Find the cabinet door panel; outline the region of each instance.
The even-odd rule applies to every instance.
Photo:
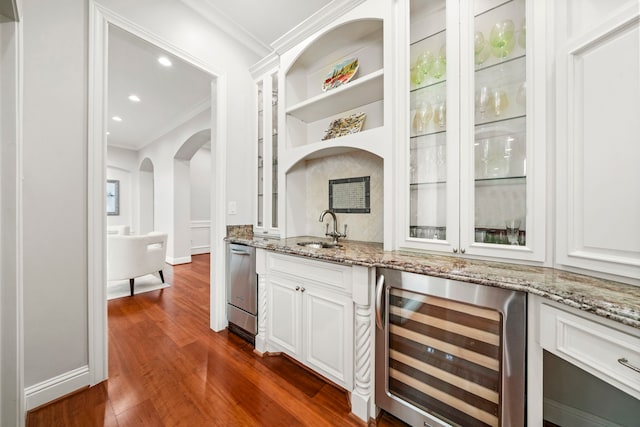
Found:
[[[305,363],[338,384],[348,389],[352,388],[353,379],[352,368],[352,348],[353,336],[352,325],[353,313],[352,302],[350,298],[313,289],[307,289],[304,294],[303,327]]]
[[[640,133],[640,40],[639,11],[637,5],[616,16],[604,18],[601,25],[567,41],[559,61],[558,141],[562,142],[558,152],[558,262],[565,265],[598,270],[604,272],[638,279],[640,275],[640,169],[638,163],[640,148],[637,138]]]
[[[269,281],[268,292],[269,307],[268,314],[268,340],[279,347],[284,351],[295,358],[299,358],[300,352],[300,293],[295,288],[295,284],[289,281],[277,277],[271,276]]]

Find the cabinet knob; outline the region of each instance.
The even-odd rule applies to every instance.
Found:
[[[300,290],[300,286],[296,286],[295,290],[298,291]]]
[[[457,248],[453,248],[453,253],[457,253],[458,251],[458,249]]]
[[[302,292],[305,292],[306,289],[303,287],[299,290]]]
[[[462,254],[465,254],[466,250],[467,249],[461,248],[460,251]]]

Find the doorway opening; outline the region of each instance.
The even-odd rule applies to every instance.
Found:
[[[224,306],[224,268],[222,259],[212,255],[224,253],[225,219],[223,204],[215,204],[214,200],[225,200],[226,152],[226,125],[222,105],[226,104],[226,78],[211,67],[134,24],[93,3],[90,81],[89,133],[90,137],[88,174],[89,184],[88,231],[88,291],[90,324],[89,339],[89,365],[91,386],[107,379],[108,366],[105,257],[107,220],[105,212],[105,188],[107,164],[115,162],[130,162],[127,168],[131,173],[132,201],[131,227],[133,233],[140,234],[155,230],[166,231],[170,234],[169,241],[178,241],[175,225],[176,195],[182,192],[174,186],[174,162],[183,145],[194,136],[201,143],[203,135],[198,132],[205,130],[210,144],[209,158],[212,175],[219,178],[210,182],[210,286],[210,327],[215,330],[224,329],[226,316],[214,307]],[[150,53],[128,54],[125,62],[152,57],[158,67],[157,55],[162,54],[173,64],[170,72],[189,69],[191,74],[173,89],[171,100],[174,104],[184,101],[184,92],[189,92],[188,83],[198,74],[206,76],[206,89],[199,88],[201,100],[189,108],[182,104],[182,114],[174,114],[172,120],[155,118],[155,129],[149,134],[139,133],[130,138],[137,146],[125,147],[126,137],[120,132],[126,124],[144,124],[146,119],[127,120],[127,116],[146,104],[159,114],[166,114],[170,108],[152,95],[141,96],[135,88],[115,90],[118,76],[109,66],[118,62],[112,35],[139,40]],[[124,158],[109,160],[108,151],[116,153],[115,158],[124,153]],[[151,83],[153,79],[149,73],[144,73],[143,83]],[[124,101],[119,111],[116,101]],[[134,131],[144,126],[133,126]],[[124,78],[132,75],[125,71]]]

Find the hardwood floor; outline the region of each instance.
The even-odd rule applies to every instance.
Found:
[[[192,263],[165,269],[166,281],[172,284],[171,288],[108,301],[109,340],[109,380],[29,412],[26,427],[77,426],[121,426],[361,426],[365,424],[351,415],[346,392],[320,379],[284,357],[258,357],[251,346],[234,335],[226,332],[216,333],[209,329],[209,258],[208,254],[195,256]],[[404,426],[402,422],[384,413],[376,425],[387,427]]]

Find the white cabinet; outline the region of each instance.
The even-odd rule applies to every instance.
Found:
[[[267,258],[269,269],[267,284],[267,340],[270,351],[282,351],[339,385],[349,390],[353,387],[354,305],[351,293],[351,268],[342,266],[297,258],[270,254]]]
[[[375,415],[375,410],[372,372],[374,367],[373,348],[374,323],[372,306],[375,269],[356,265],[352,266],[320,261],[303,257],[279,254],[258,249],[256,269],[258,273],[259,324],[255,350],[260,353],[285,353],[349,392],[353,414],[366,422]]]
[[[626,332],[606,326],[595,317],[587,318],[543,303],[540,308],[539,318],[540,324],[540,342],[543,348],[613,385],[640,400],[640,334],[630,328],[624,329]]]
[[[593,270],[619,276],[640,285],[640,174],[639,161],[640,109],[640,4],[635,0],[604,2],[593,0],[581,2],[565,0],[557,4],[557,136],[557,210],[556,263],[561,266]]]
[[[302,327],[301,322],[301,302],[300,285],[295,281],[280,277],[275,276],[270,278],[267,289],[268,300],[267,304],[270,309],[268,317],[268,325],[267,329],[269,342],[283,349],[283,351],[297,359],[302,358],[302,351],[300,341]]]
[[[278,88],[277,61],[277,56],[271,55],[251,68],[251,72],[255,79],[256,91],[256,127],[257,131],[256,142],[257,151],[256,156],[257,185],[256,198],[256,218],[254,226],[254,234],[266,237],[279,237],[278,216]]]
[[[401,142],[398,159],[402,214],[396,230],[400,247],[543,262],[545,254],[545,139],[546,91],[545,2],[520,0],[502,1],[477,0],[469,2],[409,0],[401,2],[401,18],[397,60],[400,65],[399,74],[397,140]]]

